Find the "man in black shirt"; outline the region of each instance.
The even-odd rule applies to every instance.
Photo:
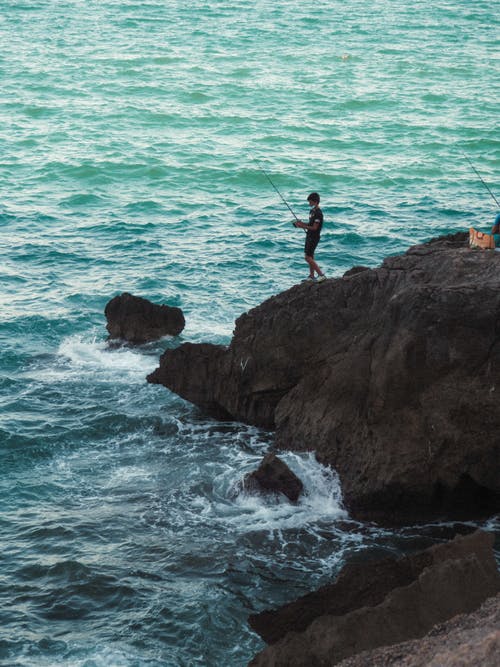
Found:
[[[320,198],[319,193],[313,192],[308,196],[307,200],[311,208],[309,216],[309,222],[305,223],[300,220],[294,221],[294,226],[306,230],[305,253],[305,260],[309,266],[309,277],[304,280],[309,281],[324,281],[326,277],[321,270],[319,266],[314,259],[314,252],[319,242],[323,221],[323,214],[319,206]],[[318,279],[315,278],[315,273],[318,273]]]

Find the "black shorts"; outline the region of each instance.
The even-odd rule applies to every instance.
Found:
[[[307,236],[305,241],[305,245],[304,252],[306,256],[314,257],[314,253],[320,239],[308,236]]]

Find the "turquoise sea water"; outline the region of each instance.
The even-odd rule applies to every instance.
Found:
[[[495,1],[402,0],[303,2],[296,0],[191,0],[2,0],[0,7],[0,223],[1,227],[0,420],[0,665],[243,666],[263,644],[245,625],[248,614],[290,599],[329,580],[347,558],[400,553],[436,539],[428,529],[383,530],[346,521],[336,474],[316,464],[312,456],[283,456],[305,481],[307,493],[298,506],[237,496],[237,482],[254,467],[272,440],[271,434],[240,425],[215,422],[164,389],[144,382],[164,349],[186,341],[229,342],[236,316],[306,276],[301,233],[290,225],[291,216],[255,162],[260,162],[299,216],[307,216],[306,194],[320,191],[326,222],[317,258],[327,275],[340,275],[354,264],[377,265],[386,256],[439,234],[475,227],[488,231],[497,209],[465,159],[467,155],[495,193],[500,196],[499,73],[499,14]],[[123,290],[183,308],[188,323],[181,337],[138,348],[108,349],[103,311],[108,300]]]

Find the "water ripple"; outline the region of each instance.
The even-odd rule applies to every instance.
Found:
[[[462,155],[467,154],[494,190],[500,164],[496,69],[498,13],[492,0],[479,0],[470,6],[439,0],[412,3],[397,1],[303,4],[297,0],[173,3],[125,0],[3,0],[0,35],[9,48],[0,61],[3,94],[0,106],[3,198],[0,208],[1,304],[0,438],[2,511],[0,534],[3,546],[0,597],[3,611],[0,661],[15,665],[137,666],[246,664],[262,643],[245,625],[248,613],[285,602],[331,579],[349,556],[359,559],[408,552],[473,526],[434,526],[387,531],[351,521],[344,512],[337,477],[309,456],[283,455],[305,483],[307,493],[298,504],[237,494],[238,484],[273,442],[271,434],[237,424],[215,422],[164,389],[144,382],[164,350],[186,341],[228,344],[237,316],[304,277],[303,236],[291,227],[291,215],[253,159],[257,158],[299,217],[307,215],[306,193],[320,189],[326,222],[317,257],[328,275],[338,276],[355,264],[374,266],[413,243],[473,225],[488,230],[495,206]],[[180,336],[137,348],[107,346],[104,313],[106,301],[125,290],[184,309],[187,325]],[[484,525],[498,533],[495,521]]]

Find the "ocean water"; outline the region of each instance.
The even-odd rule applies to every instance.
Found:
[[[245,623],[250,613],[285,602],[330,580],[348,558],[362,559],[412,550],[452,534],[453,526],[409,527],[391,530],[353,522],[343,507],[341,489],[335,471],[321,467],[311,455],[284,454],[284,458],[305,482],[306,494],[298,505],[238,495],[238,481],[256,465],[272,441],[272,434],[240,424],[215,422],[165,389],[145,382],[163,350],[185,341],[229,343],[235,317],[306,276],[302,233],[290,224],[292,217],[258,165],[262,165],[298,217],[307,217],[307,193],[319,190],[326,222],[317,257],[326,274],[336,277],[356,263],[371,266],[417,242],[473,226],[488,231],[497,210],[494,202],[465,158],[469,158],[496,195],[500,195],[499,75],[500,17],[496,1],[396,0],[360,1],[236,0],[2,0],[0,7],[0,286],[0,665],[242,667],[264,645]],[[123,290],[182,308],[188,324],[180,337],[136,348],[107,346],[103,309],[108,300]],[[483,524],[498,532],[498,520]]]

